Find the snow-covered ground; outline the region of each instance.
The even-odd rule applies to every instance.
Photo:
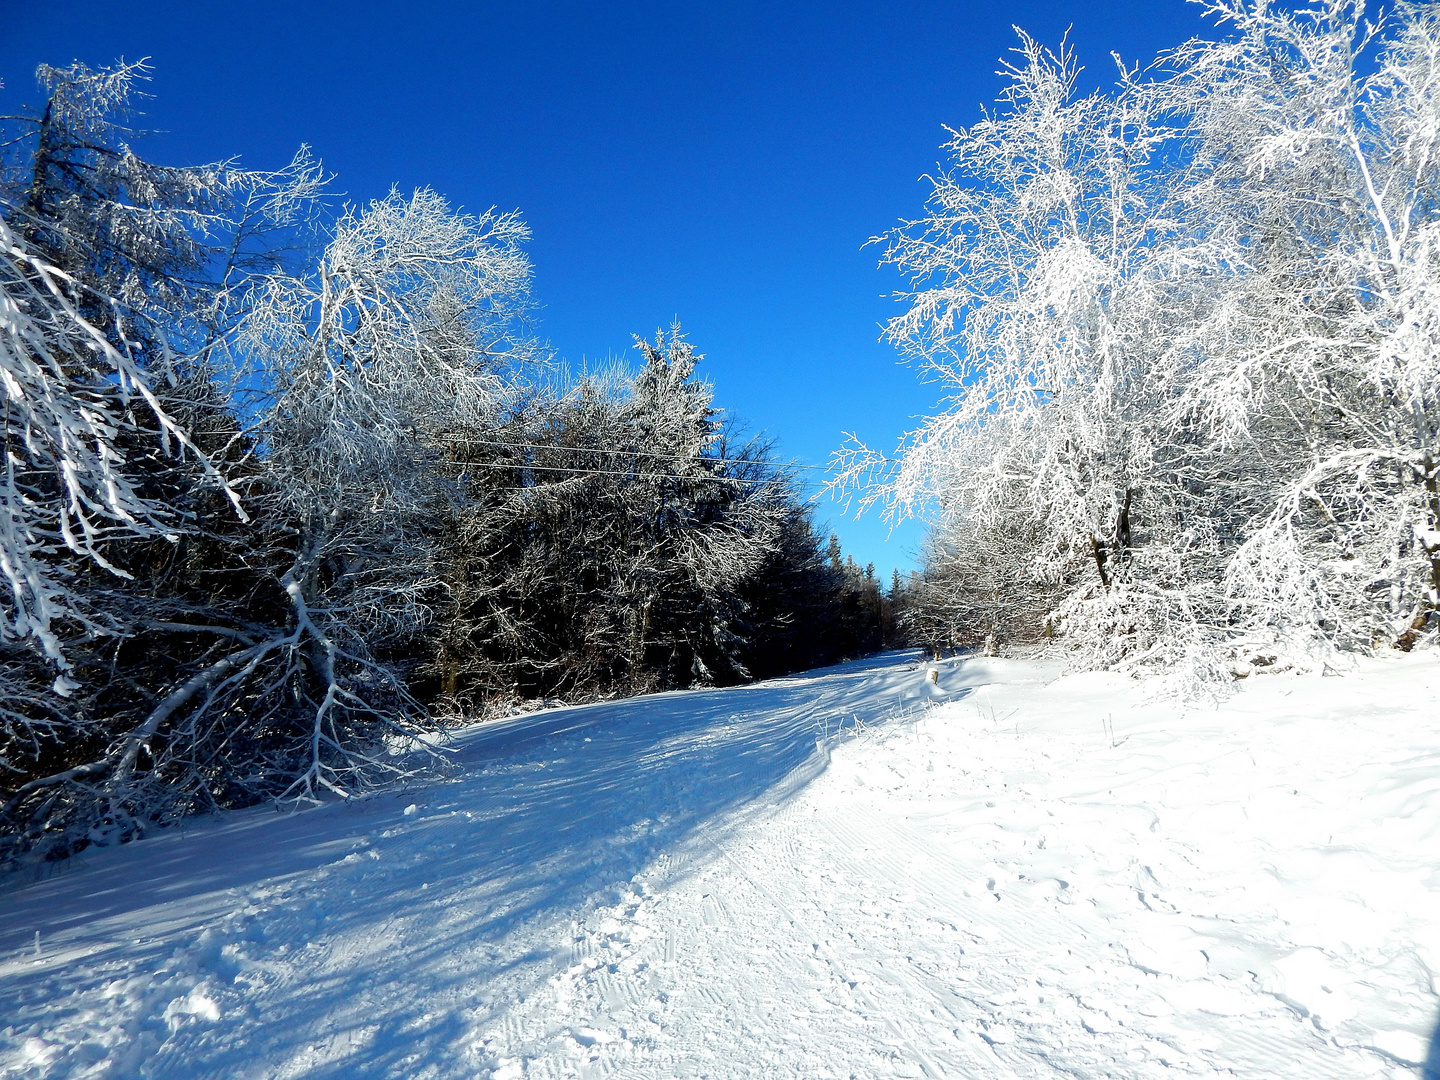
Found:
[[[1368,663],[1345,677],[1256,676],[1220,708],[1145,702],[1143,689],[1110,674],[1063,677],[1044,663],[972,659],[941,664],[936,685],[912,656],[893,656],[760,685],[553,711],[477,730],[461,740],[456,773],[436,785],[296,814],[249,811],[88,856],[54,878],[0,894],[0,1075],[7,1077],[333,1078],[708,1077],[1244,1077],[1259,1080],[1419,1076],[1440,1005],[1440,666],[1433,655]]]

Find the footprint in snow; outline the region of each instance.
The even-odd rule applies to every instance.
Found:
[[[611,1043],[616,1040],[616,1035],[602,1030],[583,1027],[578,1027],[571,1032],[571,1037],[582,1046],[589,1047]]]

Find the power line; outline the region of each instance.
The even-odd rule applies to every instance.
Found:
[[[720,475],[664,473],[656,472],[636,472],[560,466],[543,466],[524,463],[474,462],[458,462],[452,461],[445,464],[463,468],[484,468],[500,470],[531,471],[565,473],[582,476],[610,476],[628,479],[650,478],[655,479],[696,480],[724,482],[749,485],[774,484],[784,482],[781,478],[752,479]],[[719,459],[704,459],[714,461]]]
[[[630,457],[640,457],[682,461],[695,460],[720,464],[737,464],[766,465],[776,468],[827,471],[828,466],[794,463],[784,464],[740,458],[696,458],[691,455],[585,447],[558,446],[553,444],[537,444],[458,438],[453,441],[470,445],[491,447],[606,454]]]

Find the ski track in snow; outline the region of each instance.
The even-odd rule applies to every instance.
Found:
[[[1267,1080],[1420,1077],[1440,1003],[1440,673],[1434,656],[1371,662],[1346,678],[1259,677],[1219,708],[1145,701],[1142,688],[1110,674],[1058,677],[1054,664],[974,658],[940,664],[937,686],[911,655],[894,655],[749,687],[679,693],[542,713],[477,729],[460,738],[455,776],[429,786],[294,814],[248,810],[75,860],[65,873],[0,895],[0,1077],[212,1078],[833,1077],[1114,1078],[1218,1076]]]

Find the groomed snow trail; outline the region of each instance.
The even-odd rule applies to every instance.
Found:
[[[912,656],[891,656],[771,683],[553,711],[479,729],[462,738],[455,777],[424,788],[286,816],[253,810],[89,856],[59,877],[0,894],[0,1077],[286,1078],[757,1077],[1241,1077],[1262,1080],[1419,1077],[1440,1004],[1440,666],[1432,656],[1369,663],[1344,678],[1264,676],[1216,709],[1144,702],[1143,689],[1110,674],[1060,677],[1052,664],[972,658],[940,665],[936,685]]]

